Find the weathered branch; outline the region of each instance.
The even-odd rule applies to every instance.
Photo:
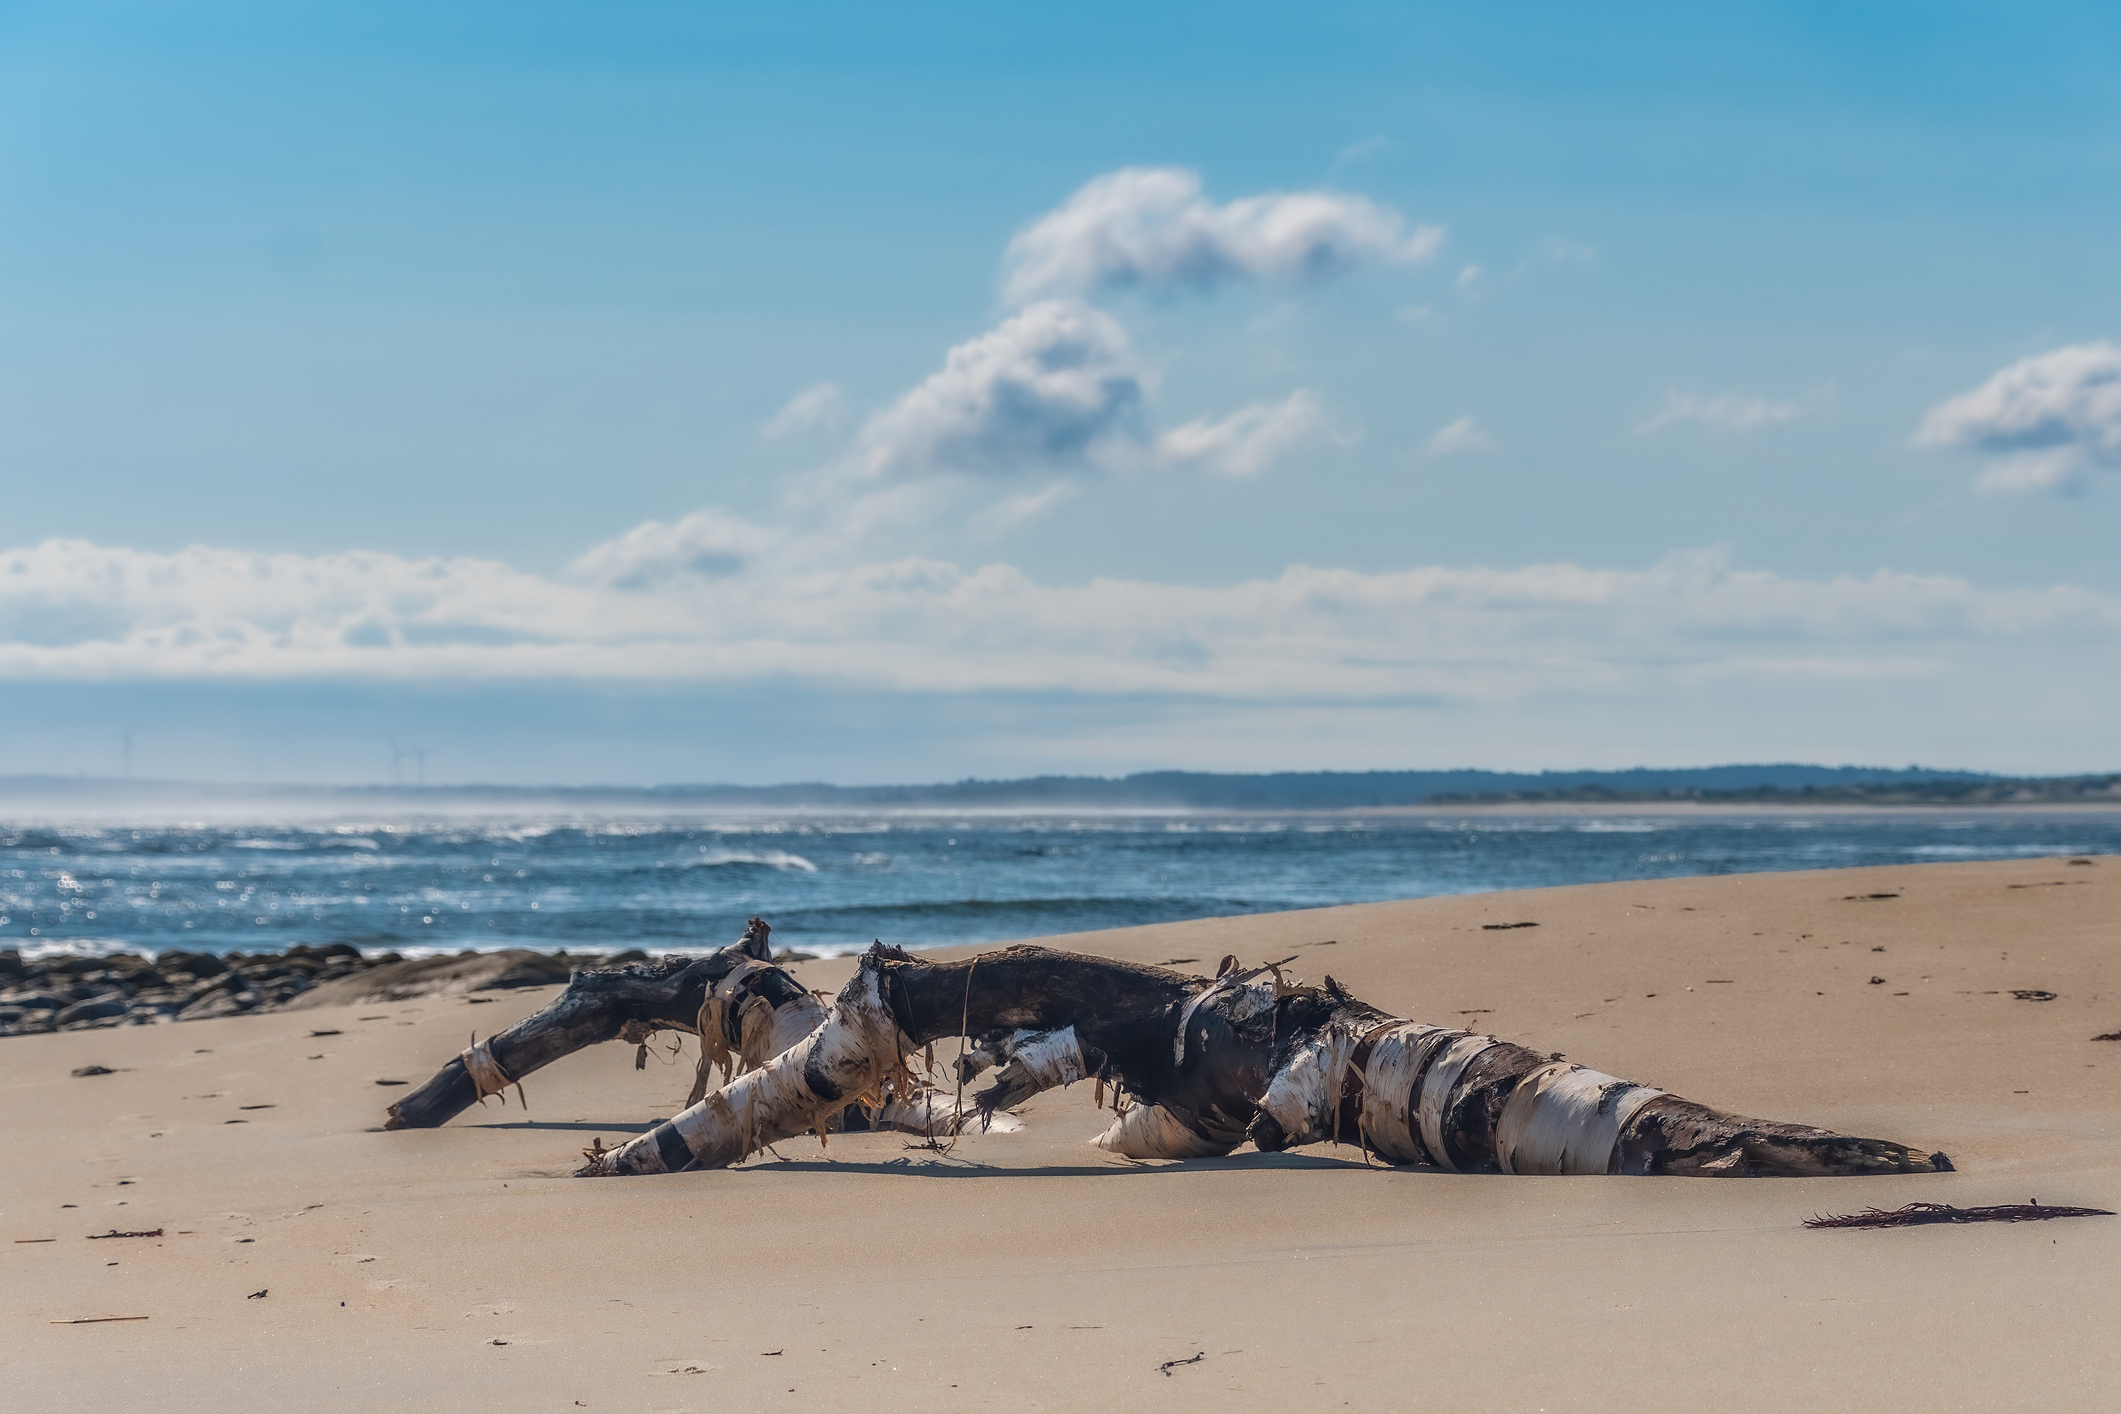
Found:
[[[976,1097],[984,1114],[1021,1103],[1040,1090],[1086,1078],[1114,1086],[1119,1117],[1096,1143],[1135,1158],[1183,1158],[1227,1153],[1248,1138],[1264,1151],[1331,1139],[1360,1144],[1392,1163],[1426,1163],[1461,1172],[1667,1174],[1749,1176],[1930,1171],[1950,1168],[1943,1156],[1803,1126],[1731,1116],[1489,1037],[1399,1020],[1354,999],[1329,978],[1321,989],[1291,985],[1275,964],[1242,972],[1229,958],[1217,980],[1026,945],[940,965],[880,945],[870,950],[821,1025],[786,1052],[625,1146],[595,1155],[584,1175],[646,1173],[728,1165],[768,1144],[812,1129],[854,1097],[877,1097],[906,1082],[905,1056],[932,1041],[959,1034],[979,1039],[967,1071],[997,1068],[996,1084]]]
[[[724,1006],[714,1017],[737,1028],[734,1033],[706,1040],[709,1055],[756,1054],[759,1060],[779,1052],[822,1019],[826,1008],[790,975],[772,964],[767,925],[755,919],[738,942],[700,959],[675,958],[613,970],[574,971],[566,990],[538,1013],[487,1039],[480,1047],[449,1061],[427,1082],[390,1107],[386,1129],[437,1127],[488,1095],[581,1048],[627,1036],[638,1041],[659,1028],[695,1032],[703,1010],[719,988]],[[478,1050],[499,1070],[500,1083],[474,1076],[472,1066],[483,1065]],[[729,997],[731,979],[742,982],[741,996]],[[760,1007],[770,1021],[762,1027]]]
[[[386,1128],[437,1127],[487,1095],[499,1095],[531,1072],[587,1046],[615,1039],[645,1045],[654,1032],[667,1029],[698,1035],[702,1052],[687,1106],[699,1105],[712,1086],[711,1068],[719,1066],[723,1083],[753,1070],[801,1041],[827,1018],[827,1006],[786,971],[770,962],[769,925],[753,918],[740,941],[700,960],[677,958],[611,971],[576,971],[564,993],[534,1016],[470,1048],[443,1066],[427,1083],[390,1108]],[[868,1097],[864,1105],[842,1107],[810,1126],[825,1131],[888,1129],[927,1136],[955,1133],[960,1123],[956,1100],[908,1076]],[[1016,1120],[982,1115],[990,1127],[1014,1129]]]

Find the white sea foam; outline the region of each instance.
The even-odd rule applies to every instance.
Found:
[[[750,865],[770,867],[775,869],[814,873],[818,872],[817,866],[810,860],[799,855],[779,850],[717,850],[702,846],[698,863],[706,868],[732,865]]]

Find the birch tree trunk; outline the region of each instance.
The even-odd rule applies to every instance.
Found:
[[[1248,1139],[1265,1151],[1333,1139],[1360,1144],[1392,1163],[1426,1163],[1460,1172],[1678,1174],[1733,1177],[1949,1170],[1948,1160],[1895,1143],[1722,1113],[1488,1037],[1401,1020],[1353,999],[1330,978],[1317,988],[1292,985],[1275,964],[1243,971],[1229,958],[1217,980],[1025,945],[954,963],[926,963],[880,943],[867,954],[820,1026],[787,1051],[630,1143],[593,1156],[583,1177],[727,1166],[768,1144],[811,1130],[853,1099],[873,1102],[909,1080],[905,1057],[934,1041],[960,1035],[978,1040],[965,1070],[996,1070],[995,1084],[975,1097],[982,1115],[1016,1106],[1041,1090],[1086,1079],[1113,1090],[1118,1117],[1097,1144],[1139,1159],[1224,1155]]]

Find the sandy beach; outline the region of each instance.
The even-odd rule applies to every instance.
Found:
[[[528,1111],[490,1104],[439,1130],[378,1133],[385,1106],[466,1044],[539,1008],[553,987],[0,1041],[6,1124],[0,1383],[12,1408],[207,1410],[669,1410],[1093,1408],[1656,1410],[1833,1408],[2111,1409],[2119,1402],[2121,1218],[1885,1231],[1807,1231],[1806,1216],[1917,1201],[2121,1205],[2121,1044],[2091,1038],[2121,1029],[2121,858],[1697,878],[1455,897],[1181,923],[1048,940],[1059,946],[1212,972],[1220,955],[1280,959],[1411,1018],[1468,1024],[1720,1107],[1944,1150],[1961,1171],[1899,1178],[1736,1181],[1468,1176],[1370,1166],[1350,1147],[1139,1165],[1085,1144],[1103,1125],[1086,1084],[1033,1100],[1020,1133],[967,1136],[946,1156],[885,1133],[793,1142],[731,1171],[596,1182],[568,1178],[582,1146],[639,1132],[682,1102],[694,1052],[636,1073],[631,1046],[603,1045],[530,1077]],[[852,968],[846,960],[798,964],[810,986],[835,989]]]

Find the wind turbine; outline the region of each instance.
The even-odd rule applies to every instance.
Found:
[[[393,785],[402,785],[402,765],[405,759],[412,758],[416,763],[416,784],[425,785],[425,763],[427,756],[438,748],[401,745],[396,739],[388,739],[393,758]]]

